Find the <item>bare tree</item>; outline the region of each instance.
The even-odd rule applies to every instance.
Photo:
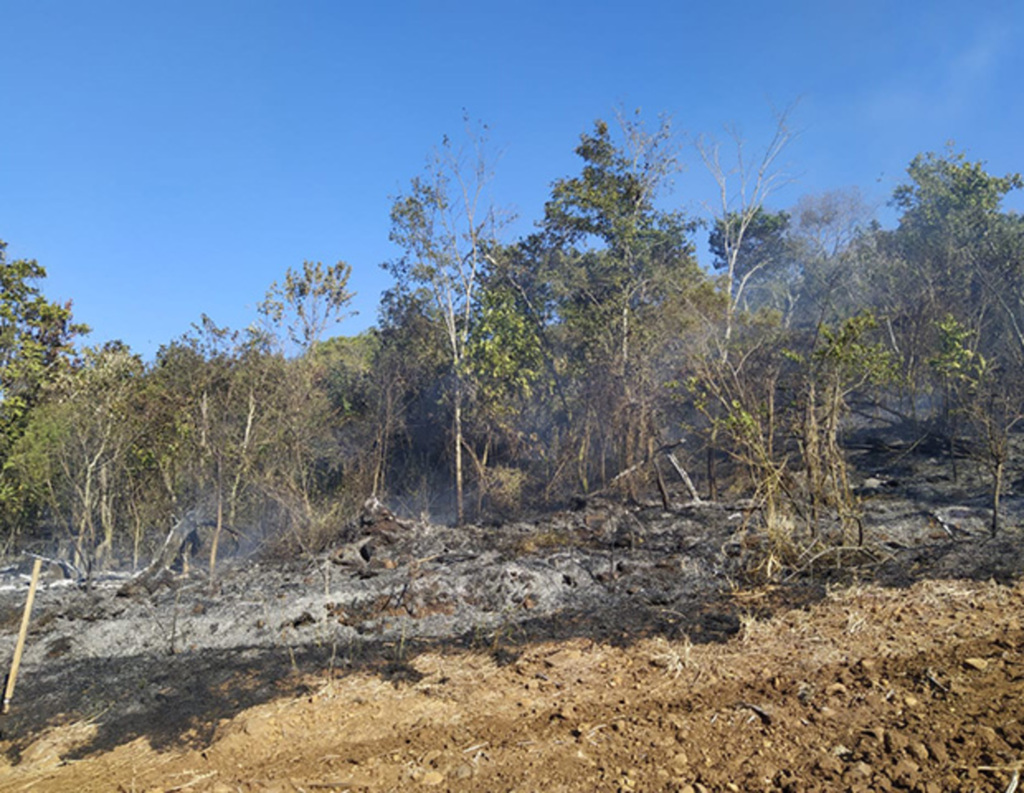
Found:
[[[751,278],[772,261],[768,257],[743,268],[741,258],[749,234],[757,221],[764,218],[763,206],[768,197],[790,180],[779,162],[782,152],[793,136],[788,124],[789,109],[777,115],[774,135],[760,154],[751,158],[746,142],[735,126],[726,128],[734,149],[733,154],[724,154],[721,142],[708,135],[697,136],[694,144],[706,168],[718,186],[718,207],[709,209],[715,220],[716,247],[725,279],[723,294],[724,314],[722,330],[718,333],[718,314],[710,321],[706,340],[709,348],[705,355],[714,357],[696,365],[699,380],[703,380],[702,389],[716,389],[715,382],[730,377],[741,381],[747,361],[751,359],[750,350],[741,351],[736,361],[729,360],[738,314],[742,309],[745,290]],[[730,411],[730,407],[720,405],[712,409],[707,457],[707,472],[710,498],[717,497],[716,452],[722,422]],[[755,350],[761,342],[754,342]],[[717,413],[724,408],[724,416]]]
[[[467,122],[465,143],[458,147],[446,136],[430,158],[424,175],[413,179],[408,192],[395,199],[391,212],[392,230],[389,238],[403,249],[404,256],[386,267],[397,278],[399,290],[425,289],[429,292],[439,321],[443,325],[450,355],[450,386],[457,521],[464,522],[463,447],[463,411],[466,398],[467,351],[472,328],[473,302],[485,261],[485,249],[493,245],[501,219],[486,195],[493,173],[487,150],[486,126],[476,132]]]
[[[756,265],[741,273],[738,267],[745,237],[769,196],[789,181],[790,177],[783,171],[779,159],[783,151],[794,135],[788,124],[789,108],[777,115],[774,135],[759,156],[750,157],[745,141],[735,126],[727,129],[735,150],[731,158],[725,159],[720,142],[706,135],[699,136],[694,143],[704,164],[718,186],[719,206],[713,212],[721,230],[727,296],[722,352],[723,359],[728,356],[728,345],[732,337],[737,309],[741,304],[743,293],[750,279],[763,265]]]

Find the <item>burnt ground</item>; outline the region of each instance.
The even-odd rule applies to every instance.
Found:
[[[749,503],[631,505],[595,500],[578,509],[499,526],[446,527],[383,517],[347,527],[329,553],[285,560],[257,556],[226,561],[212,583],[201,575],[174,577],[149,590],[116,575],[84,584],[51,577],[40,590],[11,712],[0,720],[0,790],[393,790],[426,787],[455,790],[1007,790],[1024,752],[1024,633],[1021,626],[1024,500],[1011,476],[1001,533],[990,536],[984,475],[973,462],[960,461],[956,481],[946,459],[916,445],[867,443],[853,452],[863,509],[864,543],[844,551],[781,558]],[[26,591],[24,564],[6,571],[9,586],[0,593],[0,657],[11,658]]]

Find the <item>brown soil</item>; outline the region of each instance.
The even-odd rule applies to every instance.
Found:
[[[907,589],[856,586],[835,590],[811,606],[786,610],[769,589],[734,593],[739,614],[776,613],[771,619],[743,618],[740,631],[726,643],[694,645],[659,637],[617,647],[581,639],[511,648],[508,652],[425,652],[402,660],[416,672],[400,682],[365,671],[310,677],[304,697],[287,696],[252,708],[218,724],[211,737],[156,751],[144,737],[76,760],[62,760],[90,741],[96,727],[81,721],[50,728],[20,753],[20,763],[0,766],[0,789],[7,791],[211,791],[441,790],[464,791],[887,791],[1006,791],[1024,757],[1024,585],[924,580]]]

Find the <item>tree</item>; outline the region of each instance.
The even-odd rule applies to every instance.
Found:
[[[619,114],[622,143],[615,143],[608,124],[598,119],[593,134],[583,134],[576,152],[584,163],[581,175],[556,181],[545,209],[544,230],[557,248],[572,247],[561,281],[576,303],[603,310],[603,324],[611,318],[621,373],[627,374],[631,361],[631,336],[634,314],[657,300],[667,278],[694,277],[693,249],[686,236],[695,229],[680,213],[657,210],[654,204],[679,166],[668,119],[662,119],[656,132],[647,131],[638,113],[631,119]],[[598,240],[606,246],[602,255],[592,255],[592,240]]]
[[[444,449],[450,449],[451,435],[444,429],[450,421],[450,415],[444,413],[443,392],[451,367],[449,342],[433,308],[433,298],[429,289],[419,288],[411,290],[389,290],[383,297],[379,315],[379,344],[370,366],[373,434],[372,463],[373,467],[372,496],[391,495],[415,500],[410,509],[421,514],[429,510],[430,494],[436,487],[448,487],[452,479],[446,473],[439,482],[436,473],[446,468]]]
[[[751,300],[750,287],[760,284],[766,286],[784,280],[787,274],[781,271],[790,258],[791,252],[786,235],[790,225],[790,215],[783,211],[771,213],[758,206],[753,214],[747,220],[742,213],[732,212],[716,219],[709,237],[709,248],[714,257],[713,266],[728,273],[731,267],[734,287],[731,291],[736,304],[745,308],[771,306],[771,293]],[[745,222],[747,228],[741,233],[739,227]],[[734,242],[742,236],[742,247]]]
[[[866,277],[868,246],[863,245],[872,227],[872,212],[856,188],[829,190],[818,195],[803,195],[791,211],[792,223],[788,241],[794,265],[790,274],[792,281],[785,290],[793,320],[805,326],[813,326],[818,323],[839,321],[854,314],[872,301]]]
[[[6,260],[6,243],[0,240],[0,509],[8,522],[25,520],[32,507],[26,493],[19,491],[12,477],[5,472],[8,456],[27,426],[31,410],[39,402],[44,386],[54,380],[75,359],[74,338],[89,331],[88,326],[72,322],[71,303],[60,304],[49,302],[41,292],[37,283],[46,277],[46,270],[34,260]]]
[[[1011,432],[1024,420],[1024,399],[1021,395],[1024,384],[1024,369],[1019,358],[1010,365],[997,365],[977,350],[977,341],[966,327],[950,314],[937,323],[942,349],[928,362],[944,381],[947,399],[946,411],[957,419],[956,425],[969,433],[971,442],[968,447],[988,470],[991,477],[991,532],[994,537],[1000,528],[1000,505],[1004,482],[1005,467],[1009,457]],[[951,452],[956,439],[952,428],[950,440]]]
[[[846,319],[835,328],[822,324],[814,331],[810,355],[802,363],[797,393],[800,406],[794,434],[798,438],[811,508],[812,532],[822,508],[834,510],[846,536],[856,527],[858,545],[862,544],[863,538],[855,500],[849,484],[845,454],[840,441],[840,432],[849,412],[849,399],[857,390],[873,385],[883,385],[891,382],[894,371],[891,353],[873,337],[878,325],[876,317],[866,310]]]
[[[38,476],[53,515],[71,530],[78,564],[86,569],[106,563],[113,553],[125,500],[132,450],[142,430],[138,418],[139,383],[144,371],[143,363],[122,344],[114,341],[99,348],[85,348],[81,367],[66,371],[47,388],[48,398],[33,410],[25,433],[12,453],[10,470],[23,477]]]
[[[464,522],[463,417],[466,396],[467,352],[472,330],[474,299],[484,265],[486,249],[496,246],[496,237],[501,221],[497,210],[487,202],[487,190],[492,174],[487,152],[486,126],[479,132],[472,131],[467,122],[466,144],[458,147],[446,136],[430,158],[424,175],[413,179],[408,192],[395,198],[391,212],[391,240],[403,250],[402,257],[385,266],[397,280],[397,289],[408,291],[421,286],[429,292],[437,320],[443,327],[448,346],[450,369],[449,395],[452,412],[452,437],[457,521]]]
[[[766,224],[778,224],[779,218],[764,214],[763,206],[768,197],[789,179],[779,167],[778,159],[793,136],[788,124],[788,110],[778,115],[773,137],[752,164],[747,158],[745,142],[736,129],[729,130],[735,146],[735,155],[731,165],[724,162],[720,143],[706,135],[697,138],[696,147],[705,166],[717,184],[719,193],[716,215],[716,251],[725,279],[725,291],[728,297],[724,320],[722,358],[728,357],[728,345],[732,337],[736,312],[741,306],[748,280],[769,260],[755,261],[745,268],[741,268],[748,233]]]
[[[300,348],[304,354],[308,354],[322,338],[328,327],[343,320],[349,314],[344,311],[355,295],[346,288],[351,275],[351,266],[341,261],[326,269],[322,263],[305,261],[301,273],[288,268],[283,283],[272,284],[259,311],[275,327],[284,326],[289,340]]]
[[[468,346],[468,370],[472,379],[474,396],[467,422],[475,441],[467,443],[467,449],[476,470],[478,486],[477,512],[482,511],[485,498],[489,499],[491,507],[510,511],[518,507],[524,481],[523,467],[529,454],[526,447],[528,434],[523,431],[530,403],[544,391],[544,353],[536,327],[517,299],[517,293],[510,285],[499,280],[485,282],[480,292],[474,320],[474,331]],[[492,453],[505,457],[491,469]]]
[[[638,113],[630,118],[620,112],[617,137],[607,123],[598,119],[592,133],[582,134],[576,152],[583,162],[581,174],[556,181],[545,209],[543,272],[551,284],[550,302],[565,346],[566,367],[577,384],[579,403],[575,423],[579,424],[576,456],[580,484],[586,492],[591,483],[590,460],[596,457],[597,473],[602,483],[610,479],[609,463],[619,470],[631,468],[647,451],[657,431],[655,399],[657,360],[670,334],[664,332],[673,322],[677,331],[685,302],[706,280],[694,260],[690,235],[696,226],[680,213],[657,207],[679,165],[669,120],[663,118],[654,132],[648,131]]]
[[[871,213],[856,187],[803,196],[787,211],[769,212],[762,207],[753,216],[736,259],[735,274],[739,279],[742,307],[747,310],[769,310],[778,312],[784,327],[812,327],[822,322],[838,321],[863,307],[868,293],[863,264],[857,256],[866,250],[860,244],[869,228]],[[727,224],[734,226],[742,219],[733,213],[715,221],[709,240],[714,266],[720,270],[728,267]]]
[[[1018,222],[1000,210],[1004,197],[1024,185],[1019,173],[997,177],[987,173],[982,162],[970,162],[964,154],[949,150],[943,155],[929,153],[916,156],[907,168],[909,181],[895,189],[892,204],[902,211],[897,229],[876,232],[874,243],[877,252],[872,273],[873,289],[890,329],[890,343],[903,361],[904,378],[912,397],[930,392],[934,371],[927,362],[939,353],[942,343],[936,319],[952,315],[981,346],[979,350],[996,364],[1008,341],[1021,349],[1024,287],[1020,265],[1022,249],[1013,242]],[[914,411],[923,401],[914,398],[910,404]]]

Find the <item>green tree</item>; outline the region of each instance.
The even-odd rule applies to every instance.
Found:
[[[949,415],[951,453],[956,440],[956,427],[970,435],[968,448],[987,469],[991,477],[991,532],[994,537],[1001,527],[1000,507],[1006,464],[1009,458],[1011,433],[1024,419],[1024,399],[1021,395],[1024,384],[1024,369],[1019,358],[1010,365],[997,366],[977,350],[977,338],[951,314],[936,323],[940,338],[940,352],[928,361],[943,381],[946,398],[945,410]]]
[[[786,277],[782,271],[792,254],[786,235],[790,225],[790,215],[786,212],[771,213],[758,206],[752,215],[746,216],[741,212],[730,212],[716,219],[709,237],[709,248],[714,257],[713,266],[720,271],[728,271],[732,266],[732,291],[734,303],[745,308],[770,305],[771,294],[751,296],[750,292]],[[737,246],[735,241],[742,238],[743,246]],[[741,232],[740,228],[745,221],[747,227]]]
[[[141,360],[120,343],[112,342],[100,348],[85,348],[81,367],[67,370],[47,388],[47,399],[34,409],[25,432],[10,458],[10,470],[29,482],[35,476],[57,523],[70,528],[78,563],[85,569],[104,565],[113,555],[120,528],[128,525],[123,516],[132,451],[140,435],[138,388],[144,369]]]
[[[893,349],[902,359],[904,381],[908,384],[912,410],[916,410],[922,401],[914,396],[930,392],[934,370],[927,363],[939,353],[942,344],[935,318],[951,315],[980,343],[980,352],[997,364],[1009,341],[1020,349],[1023,336],[1017,334],[1024,321],[1020,297],[1024,296],[1020,252],[1014,241],[1015,217],[1002,212],[1004,196],[1024,185],[1018,173],[998,177],[987,173],[983,163],[971,161],[951,149],[941,156],[933,153],[917,155],[907,168],[909,181],[895,190],[892,204],[902,211],[897,229],[875,233],[875,257],[872,268],[872,291],[879,301],[879,313],[886,317]]]
[[[820,194],[802,196],[791,210],[792,222],[787,241],[790,252],[791,265],[782,273],[783,283],[775,286],[776,293],[784,296],[789,309],[784,312],[786,323],[813,326],[820,322],[835,323],[855,314],[867,305],[873,305],[865,271],[870,260],[870,236],[873,223],[872,212],[856,188],[829,190]]]
[[[690,235],[696,226],[679,212],[663,210],[658,205],[679,165],[669,122],[663,118],[655,131],[648,131],[637,113],[633,118],[619,114],[619,135],[604,121],[596,121],[593,132],[582,135],[576,154],[583,160],[581,174],[555,181],[543,223],[545,249],[539,260],[549,281],[552,327],[547,336],[560,335],[566,370],[575,385],[577,435],[574,454],[580,487],[587,491],[594,473],[605,483],[615,470],[629,469],[646,454],[657,432],[657,360],[669,344],[669,327],[678,332],[688,298],[706,281],[694,259]]]
[[[522,310],[515,291],[507,284],[489,280],[480,291],[474,326],[468,349],[468,369],[474,394],[467,421],[469,441],[467,449],[477,474],[478,511],[482,511],[485,499],[490,499],[490,507],[509,512],[518,508],[525,479],[523,467],[530,455],[526,417],[532,403],[546,387],[544,355],[536,326]]]
[[[71,303],[59,304],[48,301],[41,292],[38,282],[46,277],[45,269],[34,260],[8,260],[6,254],[7,244],[0,239],[0,511],[8,524],[16,524],[28,519],[33,509],[32,501],[7,472],[7,458],[28,424],[31,410],[40,402],[44,386],[57,378],[63,369],[71,365],[75,358],[74,341],[77,336],[88,332],[88,326],[72,322]]]
[[[434,301],[428,289],[390,290],[383,296],[379,318],[379,342],[369,371],[372,427],[372,495],[382,497],[386,494],[405,500],[410,511],[422,513],[430,510],[430,495],[433,490],[450,486],[451,478],[446,474],[439,482],[435,473],[446,469],[444,448],[450,449],[450,437],[442,428],[448,426],[451,417],[443,412],[443,389],[451,369],[449,340],[432,307]]]

